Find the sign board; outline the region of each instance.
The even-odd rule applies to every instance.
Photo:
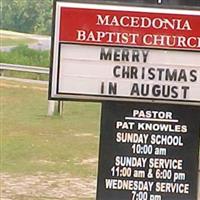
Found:
[[[99,99],[101,98],[110,99],[115,98],[118,100],[131,100],[135,98],[144,99],[160,99],[182,101],[194,101],[198,102],[200,99],[200,94],[199,90],[200,86],[200,54],[198,53],[170,51],[166,51],[130,48],[97,46],[92,46],[68,44],[61,44],[62,50],[60,54],[60,60],[58,82],[57,90],[59,95],[87,95],[88,99],[92,95]]]
[[[151,8],[131,7],[108,5],[87,4],[69,3],[57,3],[57,12],[56,19],[58,31],[58,41],[70,43],[87,44],[116,45],[161,48],[175,49],[200,50],[200,36],[199,23],[200,11],[188,10],[180,10]]]
[[[197,200],[198,159],[199,149],[200,112],[199,107],[186,107],[181,105],[135,103],[124,103],[106,102],[102,108],[102,120],[101,129],[99,167],[97,194],[97,200],[174,200]]]
[[[111,5],[83,4],[79,3],[61,2],[57,1],[55,5],[55,13],[54,46],[52,50],[52,65],[50,83],[49,99],[56,99],[108,100],[127,101],[150,100],[158,100],[200,103],[200,95],[198,91],[200,87],[200,31],[199,27],[200,17],[200,11],[160,9]]]

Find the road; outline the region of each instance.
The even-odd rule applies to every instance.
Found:
[[[33,39],[37,41],[37,42],[32,44],[28,44],[28,47],[32,49],[41,50],[49,50],[51,46],[51,37],[49,36],[38,35],[32,34],[16,33],[14,34],[19,35],[29,39]],[[8,52],[9,51],[13,48],[17,46],[0,46],[0,51],[4,51]]]
[[[51,37],[47,36],[33,35],[32,34],[32,39],[34,39],[38,41],[38,42],[34,44],[30,44],[28,45],[29,47],[30,48],[38,50],[49,50],[51,46]]]

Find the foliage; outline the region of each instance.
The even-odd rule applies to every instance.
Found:
[[[0,57],[0,63],[5,63],[16,64],[27,65],[38,66],[49,67],[50,64],[49,51],[42,51],[38,50],[30,49],[26,45],[22,45],[12,49],[10,52],[1,52]]]
[[[32,33],[49,34],[50,32],[51,27],[52,9],[52,0],[2,0],[1,4],[1,8],[0,10],[2,10],[1,15],[2,20],[1,21],[1,29],[6,29],[21,32]]]

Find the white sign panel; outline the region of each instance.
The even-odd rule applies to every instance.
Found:
[[[66,44],[60,43],[60,51],[58,67],[53,72],[53,86],[52,90],[54,98],[69,99],[111,100],[133,101],[141,99],[152,100],[159,100],[183,102],[189,102],[200,103],[200,52],[192,52],[168,50],[142,49],[136,48],[116,47]]]

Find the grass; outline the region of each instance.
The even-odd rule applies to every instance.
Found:
[[[47,74],[41,74],[28,72],[16,71],[6,70],[2,72],[0,72],[1,76],[10,77],[19,78],[26,79],[37,80],[41,80],[48,81],[49,79],[49,75]]]
[[[30,49],[26,46],[22,45],[12,49],[10,52],[1,52],[0,57],[0,63],[5,63],[26,65],[35,66],[49,67],[50,63],[49,51],[42,51]],[[27,72],[25,72],[19,71],[21,72],[9,70],[4,70],[6,71],[1,71],[1,75],[3,76],[10,77],[21,78],[37,80],[48,80],[49,78],[47,74],[39,74]]]
[[[15,46],[29,44],[35,43],[38,41],[33,39],[28,38],[25,34],[20,34],[16,32],[1,30],[0,29],[0,34],[1,42],[0,40],[1,46],[5,47],[3,46]]]
[[[82,162],[85,160],[93,158],[97,160],[98,149],[99,127],[100,121],[99,117],[100,113],[100,105],[96,103],[64,102],[64,112],[62,117],[57,116],[51,117],[47,117],[47,92],[45,86],[40,86],[29,84],[22,84],[17,82],[3,81],[2,82],[0,91],[2,95],[1,100],[2,114],[1,112],[2,132],[1,160],[2,158],[1,172],[31,174],[37,172],[42,172],[46,173],[50,172],[61,173],[68,173],[72,175],[81,177],[96,176],[96,162],[92,163]]]
[[[33,39],[24,38],[20,37],[8,36],[3,35],[5,36],[1,36],[1,45],[2,47],[11,46],[15,46],[29,44],[36,43],[37,41]]]
[[[46,51],[32,49],[28,48],[28,44],[34,43],[38,41],[34,39],[31,39],[35,36],[33,35],[27,34],[9,31],[4,30],[0,30],[0,46],[17,46],[13,48],[8,52],[1,51],[0,54],[0,63],[18,64],[25,65],[38,66],[49,67],[50,63],[50,52],[46,50]],[[12,72],[11,77],[13,74]],[[10,74],[7,75],[10,76]]]
[[[29,47],[25,45],[21,45],[14,48],[9,52],[1,52],[0,57],[0,63],[5,63],[16,64],[27,65],[38,66],[49,67],[50,63],[50,55],[49,51],[41,51],[28,48]]]

